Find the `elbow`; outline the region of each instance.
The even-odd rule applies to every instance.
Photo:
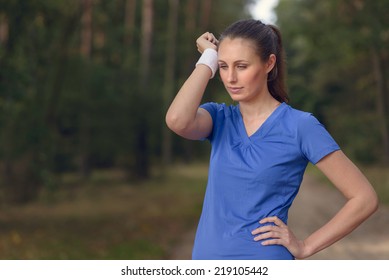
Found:
[[[372,188],[371,191],[371,192],[365,196],[365,201],[364,206],[365,204],[365,209],[367,216],[369,216],[373,214],[378,210],[379,206],[379,201],[378,197],[376,193]]]
[[[374,192],[371,204],[372,204],[371,207],[372,214],[378,210],[379,206],[379,200],[377,194]]]
[[[166,115],[165,120],[166,123],[168,128],[174,132],[178,134],[181,134],[188,126],[188,124],[181,118],[178,115],[171,113],[168,112]]]

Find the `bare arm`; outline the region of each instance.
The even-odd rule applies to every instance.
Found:
[[[203,138],[208,136],[212,129],[212,119],[210,115],[206,110],[199,108],[203,96],[207,85],[212,74],[211,69],[205,65],[201,64],[197,66],[178,92],[175,98],[169,108],[166,115],[166,123],[170,129],[179,135],[185,138],[195,140]],[[207,32],[197,39],[197,46],[199,51],[202,52],[207,48],[217,49],[217,41],[212,34]]]
[[[311,255],[331,245],[351,232],[378,209],[378,198],[373,188],[367,179],[361,172],[340,150],[331,154],[320,161],[317,166],[329,179],[345,197],[347,201],[337,214],[326,224],[307,238],[304,242],[306,249],[306,255]]]
[[[302,259],[310,256],[329,246],[344,237],[352,231],[377,210],[378,204],[378,198],[373,188],[367,179],[355,165],[340,151],[336,151],[327,156],[320,161],[316,165],[329,179],[344,196],[347,200],[344,206],[339,210],[335,216],[319,229],[313,233],[303,241],[297,239],[289,228],[278,217],[269,217],[259,221],[262,223],[273,222],[276,226],[263,226],[253,231],[253,234],[260,234],[254,238],[258,241],[268,238],[274,238],[263,242],[264,245],[278,244],[284,246],[297,258]]]
[[[212,118],[206,110],[199,108],[203,95],[211,74],[211,70],[205,65],[200,65],[195,68],[193,72],[183,85],[170,106],[166,115],[166,123],[170,129],[179,135],[185,138],[195,140],[208,136],[212,129]]]

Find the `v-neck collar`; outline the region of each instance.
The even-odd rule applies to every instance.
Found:
[[[239,129],[241,135],[245,142],[249,144],[250,143],[255,139],[258,138],[262,138],[266,135],[273,125],[275,121],[283,110],[287,105],[284,101],[269,115],[263,123],[252,135],[248,135],[244,124],[243,117],[240,111],[239,104],[237,107],[238,111]]]

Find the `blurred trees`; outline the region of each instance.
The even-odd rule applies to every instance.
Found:
[[[36,0],[32,1],[16,0],[0,0],[0,197],[19,202],[25,202],[35,198],[42,187],[51,190],[56,190],[62,174],[66,172],[77,172],[81,178],[87,178],[92,171],[98,168],[124,168],[130,178],[147,178],[151,164],[160,164],[163,153],[166,164],[179,155],[187,157],[201,147],[164,132],[164,116],[167,105],[178,88],[191,71],[198,56],[194,40],[205,31],[221,32],[226,25],[239,18],[245,17],[245,3],[250,1],[235,0],[226,2],[221,0],[206,1],[200,0],[63,0]],[[213,88],[220,86],[214,82]]]
[[[79,174],[79,178],[86,178],[97,168],[123,168],[131,179],[143,179],[149,177],[151,165],[168,164],[175,159],[190,160],[193,155],[199,156],[208,149],[207,145],[183,140],[165,129],[164,118],[167,106],[180,86],[192,70],[199,55],[196,50],[195,39],[208,29],[218,35],[229,23],[246,16],[245,5],[252,0],[119,0],[115,1],[103,0],[0,0],[0,198],[21,202],[26,202],[37,196],[42,188],[55,191],[63,173],[72,172]],[[365,162],[389,162],[389,100],[388,96],[389,24],[386,12],[389,8],[389,1],[345,0],[335,1],[281,0],[277,9],[278,23],[282,32],[287,53],[290,90],[292,105],[314,113],[324,123],[349,155]],[[217,78],[211,81],[205,99],[228,102],[229,98]]]
[[[342,147],[349,155],[361,161],[368,162],[389,163],[389,100],[388,96],[389,82],[388,76],[389,70],[389,18],[387,14],[389,7],[389,1],[343,0],[314,1],[310,0],[280,0],[277,10],[278,22],[284,36],[284,44],[287,51],[289,75],[288,79],[292,103],[298,107],[315,113],[329,128],[336,139]]]

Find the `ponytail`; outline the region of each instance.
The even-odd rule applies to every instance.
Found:
[[[285,55],[282,42],[281,34],[278,28],[273,25],[268,25],[272,30],[276,37],[276,46],[275,50],[276,62],[273,68],[268,75],[268,87],[269,91],[274,98],[281,102],[288,102],[289,99],[285,83],[285,74],[286,76],[285,67]]]

